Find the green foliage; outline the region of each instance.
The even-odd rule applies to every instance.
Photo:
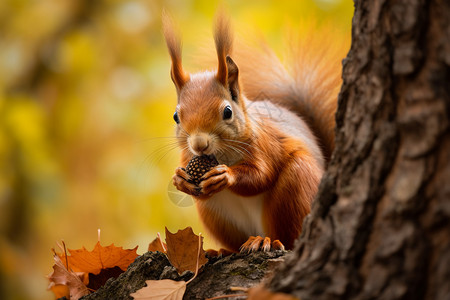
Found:
[[[69,1],[47,0],[34,1],[0,0],[0,259],[0,278],[10,278],[0,283],[0,299],[51,299],[51,294],[46,292],[44,274],[49,273],[52,259],[49,250],[57,240],[64,238],[70,248],[96,243],[97,228],[102,228],[102,242],[132,247],[139,243],[141,254],[156,234],[166,226],[172,230],[192,226],[195,232],[202,231],[194,207],[178,207],[168,199],[167,190],[179,159],[174,137],[174,125],[171,117],[176,104],[175,93],[169,74],[170,63],[161,32],[160,17],[163,7],[172,13],[183,33],[186,68],[192,71],[199,70],[192,58],[200,46],[212,41],[211,33],[212,21],[219,3],[212,1],[122,1],[114,0],[92,1]],[[345,34],[349,35],[352,10],[352,0],[253,1],[226,1],[224,5],[228,11],[238,32],[245,32],[249,29],[261,33],[280,53],[284,29],[298,26],[311,17],[318,22],[331,22]]]

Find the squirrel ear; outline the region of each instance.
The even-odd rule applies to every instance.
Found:
[[[181,61],[179,64],[172,61],[171,74],[171,78],[176,87],[178,92],[181,90],[181,89],[189,79],[189,75],[185,74],[181,66]]]
[[[218,60],[218,68],[216,78],[223,86],[227,87],[227,77],[228,77],[226,56],[231,53],[232,47],[232,41],[233,39],[230,28],[230,23],[228,18],[223,11],[219,11],[216,17],[215,28],[214,33],[214,37]]]
[[[232,100],[237,102],[239,93],[239,81],[238,79],[239,71],[238,67],[229,55],[226,57],[227,75],[227,81],[229,89],[231,94]]]
[[[189,79],[189,75],[185,73],[182,67],[182,60],[181,41],[179,37],[175,32],[174,28],[173,23],[169,15],[163,10],[162,19],[163,27],[163,31],[165,39],[169,52],[171,59],[172,64],[171,69],[171,77],[177,89],[178,93],[184,85]]]

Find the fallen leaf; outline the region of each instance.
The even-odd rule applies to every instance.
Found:
[[[158,236],[150,243],[148,247],[148,251],[153,252],[158,251],[164,253],[166,253],[167,245],[164,243],[163,243],[159,234],[158,232]]]
[[[171,234],[166,227],[166,241],[168,236],[169,238],[168,245],[174,245],[178,247],[184,244],[191,246],[195,246],[190,244],[193,236],[196,241],[196,247],[194,255],[195,264],[194,275],[188,282],[180,281],[179,282],[167,279],[161,280],[150,280],[146,281],[147,286],[129,295],[135,299],[154,300],[182,300],[186,289],[187,284],[194,280],[198,274],[198,271],[200,266],[199,261],[201,256],[204,257],[205,253],[202,248],[203,238],[200,233],[198,236],[193,233],[192,228],[189,227],[179,231],[175,234]],[[170,247],[166,247],[167,251],[169,251]],[[159,233],[157,238],[160,238]],[[183,240],[181,243],[179,239]]]
[[[163,280],[147,280],[146,282],[147,286],[141,289],[134,293],[130,294],[134,299],[151,300],[182,300],[186,289],[186,281],[175,281],[168,279]]]
[[[93,250],[89,251],[84,247],[81,249],[74,250],[68,249],[70,255],[68,258],[70,268],[92,274],[97,275],[104,269],[118,267],[124,272],[127,268],[136,258],[138,256],[136,252],[138,247],[131,249],[124,249],[121,247],[117,247],[112,244],[109,246],[104,247],[100,245],[100,242],[97,242]],[[63,258],[64,254],[62,254]]]
[[[62,262],[59,256],[56,253],[54,256],[55,264],[53,267],[53,272],[47,277],[50,281],[49,289],[61,285],[67,286],[69,292],[70,300],[76,300],[80,298],[85,295],[90,294],[86,286],[81,279],[85,274],[83,273],[76,273],[67,269],[65,265]],[[61,288],[57,288],[58,291]]]
[[[51,282],[48,288],[49,289],[54,293],[56,299],[63,298],[61,297],[66,297],[68,300],[70,297],[70,293],[69,288],[65,285],[61,285],[59,284],[57,285]]]
[[[61,248],[64,253],[55,255],[60,263],[53,265],[54,270],[58,270],[58,272],[53,271],[49,276],[50,284],[48,288],[55,294],[56,298],[60,298],[64,296],[68,297],[72,295],[71,285],[75,284],[71,281],[65,281],[60,278],[61,272],[60,264],[70,273],[83,275],[80,279],[84,289],[89,291],[96,290],[102,286],[109,278],[116,278],[127,269],[127,268],[135,259],[138,256],[136,252],[137,248],[131,249],[125,249],[112,245],[105,247],[101,246],[98,241],[93,250],[89,251],[84,248],[76,250],[68,250],[69,256],[63,241]]]
[[[180,230],[174,234],[170,233],[165,227],[167,248],[167,256],[172,265],[176,268],[179,274],[182,274],[184,271],[189,270],[196,273],[196,267],[200,268],[207,262],[206,253],[203,249],[203,237],[200,237],[194,234],[191,227],[188,227],[183,230]]]

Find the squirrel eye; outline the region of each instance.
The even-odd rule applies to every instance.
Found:
[[[232,110],[230,105],[227,105],[224,110],[223,115],[223,119],[226,120],[231,118],[232,116]]]
[[[179,116],[178,118],[178,114],[176,111],[173,116],[174,121],[178,124],[180,123]]]

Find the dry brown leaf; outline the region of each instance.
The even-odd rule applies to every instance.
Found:
[[[147,286],[130,295],[135,299],[148,300],[182,300],[186,289],[186,281],[175,281],[168,279],[163,280],[147,280],[146,282]]]
[[[121,247],[117,247],[112,244],[110,246],[102,247],[98,241],[93,250],[89,251],[84,247],[81,249],[74,250],[68,249],[70,256],[68,256],[69,265],[71,269],[97,275],[104,269],[118,267],[124,272],[127,268],[136,258],[138,256],[136,252],[138,247],[131,249],[124,249]],[[61,259],[65,258],[63,253]]]
[[[53,267],[54,270],[48,277],[50,281],[49,289],[55,288],[55,290],[61,292],[58,286],[62,285],[67,286],[69,292],[70,300],[76,300],[80,298],[85,295],[90,294],[86,286],[80,278],[84,276],[84,273],[76,273],[67,269],[65,265],[62,262],[58,255],[54,255],[55,264]]]
[[[169,236],[170,244],[174,245],[176,250],[177,248],[186,243],[190,246],[195,246],[190,244],[193,236],[196,241],[196,247],[194,255],[195,263],[194,271],[195,273],[193,277],[188,282],[182,281],[177,282],[169,279],[159,280],[150,280],[146,281],[147,286],[130,295],[135,299],[162,300],[179,300],[183,299],[187,284],[194,280],[198,274],[198,272],[200,265],[199,261],[202,253],[203,258],[205,253],[202,248],[203,238],[200,233],[197,237],[189,227],[181,231],[179,231],[175,234],[171,234],[166,227],[166,241]],[[178,239],[182,240],[181,244]],[[159,233],[158,238],[160,239]]]
[[[188,227],[183,230],[180,230],[174,234],[170,233],[166,227],[165,229],[166,233],[167,253],[168,258],[171,263],[181,275],[184,271],[189,270],[196,273],[196,267],[198,262],[198,268],[200,268],[207,262],[206,253],[203,249],[203,237],[200,237],[194,234],[191,227]],[[200,240],[200,249],[199,246],[199,238]]]
[[[164,253],[166,253],[167,245],[164,243],[163,243],[159,234],[158,232],[158,236],[150,243],[148,247],[148,251],[153,252],[158,251]]]

